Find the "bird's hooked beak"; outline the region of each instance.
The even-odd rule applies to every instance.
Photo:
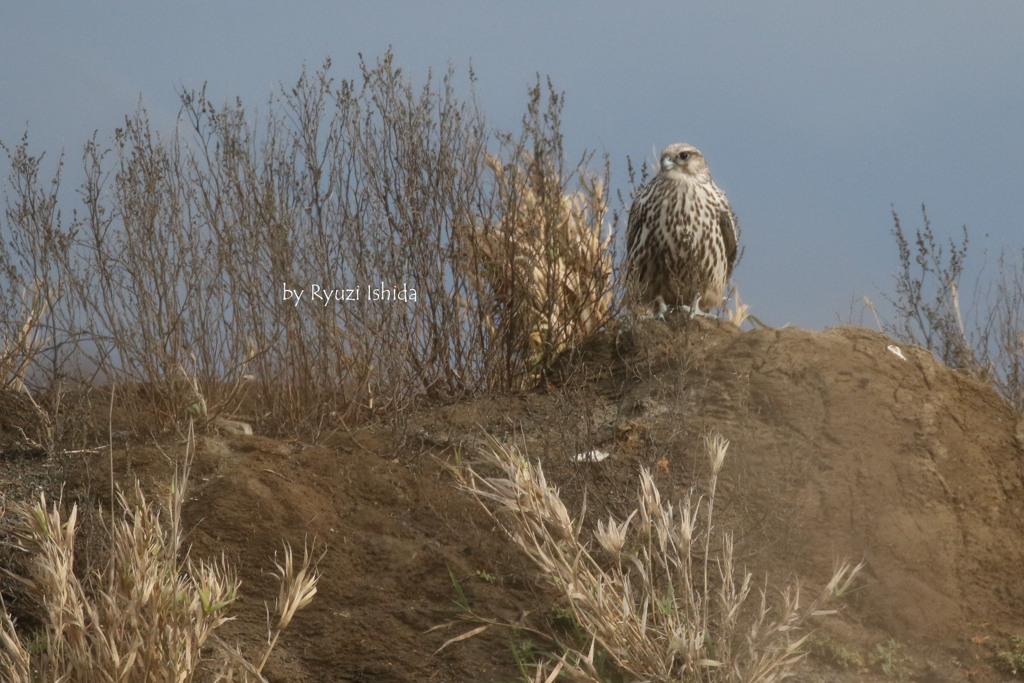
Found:
[[[669,171],[674,168],[675,168],[676,164],[670,156],[663,156],[660,163],[661,170],[665,172]]]

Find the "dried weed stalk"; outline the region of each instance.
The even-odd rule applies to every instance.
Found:
[[[43,351],[47,341],[40,327],[40,321],[46,314],[48,303],[46,296],[40,291],[41,283],[37,281],[30,290],[23,290],[13,312],[13,317],[4,319],[0,331],[0,390],[27,391],[26,377],[34,361]]]
[[[897,312],[897,321],[887,326],[889,332],[901,340],[915,342],[935,352],[941,361],[952,367],[970,369],[980,367],[968,341],[959,303],[959,288],[967,252],[968,238],[965,227],[962,243],[958,244],[950,239],[948,245],[948,259],[942,244],[937,243],[924,207],[922,205],[923,228],[915,230],[913,248],[894,209],[892,213],[894,222],[893,234],[899,251],[900,269],[896,277],[896,298],[890,300]]]
[[[969,242],[967,228],[963,227],[963,239],[959,243],[950,238],[947,245],[937,240],[924,206],[922,206],[923,226],[914,230],[913,237],[905,230],[895,209],[893,233],[898,249],[899,269],[895,276],[896,286],[895,295],[887,298],[895,311],[895,320],[882,322],[881,329],[900,341],[925,347],[947,366],[965,371],[994,386],[1005,399],[1019,411],[1024,411],[1024,253],[1002,252],[997,272],[987,289],[981,287],[983,272],[979,272],[975,287],[964,289],[963,282]]]
[[[843,563],[812,603],[803,605],[799,586],[783,589],[777,605],[770,605],[764,589],[754,598],[751,573],[741,571],[735,562],[730,534],[715,534],[712,523],[717,481],[729,442],[716,435],[705,442],[711,468],[708,493],[695,498],[688,494],[677,508],[663,500],[650,472],[642,469],[638,508],[624,520],[599,521],[591,543],[581,533],[582,518],[574,520],[547,479],[539,463],[531,464],[515,450],[494,442],[484,455],[487,466],[498,466],[504,476],[486,477],[469,465],[464,487],[483,502],[495,504],[497,509],[487,508],[544,573],[552,586],[563,593],[580,626],[611,656],[620,668],[641,681],[772,681],[784,679],[803,654],[800,648],[806,636],[797,635],[810,617],[830,613],[822,609],[824,603],[847,588],[860,568]],[[557,665],[581,680],[597,680],[593,647],[590,652],[570,651]]]

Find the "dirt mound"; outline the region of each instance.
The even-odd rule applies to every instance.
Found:
[[[1003,680],[991,664],[1011,633],[1024,634],[1024,478],[1020,419],[989,387],[939,364],[921,348],[890,349],[891,339],[860,328],[839,328],[820,333],[792,329],[740,332],[727,324],[703,321],[648,321],[635,330],[598,339],[541,392],[425,408],[398,428],[349,431],[317,446],[245,436],[201,439],[186,514],[196,555],[225,554],[241,570],[243,597],[226,637],[254,649],[266,627],[264,601],[274,601],[273,555],[284,539],[299,547],[315,538],[326,544],[319,595],[286,632],[267,670],[274,681],[483,681],[520,679],[518,664],[550,646],[525,627],[552,628],[559,615],[532,569],[477,505],[456,489],[448,464],[472,456],[484,429],[537,457],[574,506],[587,496],[588,519],[624,513],[634,506],[638,466],[654,469],[663,492],[680,493],[701,482],[706,472],[701,437],[714,429],[731,441],[720,490],[718,524],[736,531],[741,563],[774,586],[798,577],[812,584],[826,580],[838,559],[864,560],[866,567],[841,616],[825,620],[802,680],[882,680],[880,659],[887,655],[892,675],[928,680]],[[167,476],[169,461],[152,448],[135,447],[115,454],[118,475],[157,481]],[[428,632],[467,611],[525,628],[496,627],[434,653],[446,640],[483,623],[472,621]],[[78,491],[106,491],[102,462],[82,463],[67,474]],[[601,463],[576,464],[571,456],[597,447],[614,455]]]
[[[682,371],[653,373],[662,379],[654,391],[643,382],[627,394],[644,405],[637,420],[673,463],[681,453],[696,453],[697,434],[716,429],[732,441],[726,466],[734,522],[755,567],[811,579],[827,576],[837,558],[864,559],[867,572],[846,616],[877,631],[860,637],[863,646],[883,636],[930,652],[935,666],[946,671],[955,658],[969,673],[977,659],[991,655],[981,645],[1024,629],[1024,580],[1024,477],[1020,417],[988,386],[939,364],[923,348],[896,348],[888,337],[862,328],[842,327],[819,333],[796,329],[764,330],[741,334],[705,329],[679,346],[668,341],[660,364]],[[945,681],[936,671],[924,679]]]
[[[457,628],[426,634],[432,627],[452,621],[461,611],[456,583],[474,605],[486,606],[486,616],[518,620],[523,605],[534,602],[531,589],[514,578],[526,571],[482,511],[455,492],[450,474],[433,458],[404,460],[390,439],[363,433],[325,447],[281,443],[258,437],[242,437],[229,442],[205,438],[198,460],[207,464],[185,514],[196,527],[192,536],[198,553],[223,550],[248,572],[243,575],[246,596],[238,605],[242,618],[228,630],[247,637],[254,648],[262,631],[252,626],[265,620],[264,600],[273,597],[276,586],[271,561],[283,538],[297,548],[314,542],[327,551],[318,565],[323,575],[316,600],[286,632],[282,656],[275,657],[267,671],[272,681],[369,680],[375,681],[482,680],[506,675],[512,663],[507,634],[487,633],[435,658],[432,652],[461,631]],[[463,625],[465,632],[480,624]]]
[[[591,350],[587,376],[603,401],[577,397],[575,410],[558,408],[549,413],[580,416],[576,425],[524,430],[531,454],[544,453],[545,467],[572,492],[581,468],[565,465],[572,452],[598,447],[616,452],[618,463],[587,467],[587,501],[597,518],[603,501],[618,515],[630,508],[637,464],[659,471],[662,482],[682,493],[706,477],[701,437],[715,430],[731,441],[720,500],[748,567],[756,575],[821,582],[841,559],[863,560],[866,569],[842,619],[825,624],[819,643],[826,659],[897,660],[924,680],[1000,679],[987,665],[997,650],[1009,650],[1007,636],[1024,634],[1024,467],[1021,419],[988,385],[941,365],[923,348],[897,346],[885,335],[861,328],[841,327],[821,333],[792,328],[741,333],[728,325],[703,323],[649,324]],[[560,453],[549,453],[552,443],[565,445]],[[849,680],[865,680],[863,670]]]
[[[744,409],[710,423],[733,439],[732,460],[739,461],[746,479],[742,497],[766,512],[775,511],[779,521],[765,530],[765,537],[792,569],[803,576],[823,575],[834,557],[864,558],[869,578],[856,602],[863,617],[904,639],[938,643],[963,638],[986,622],[1020,626],[1024,599],[1024,495],[1019,418],[990,388],[938,364],[929,353],[917,348],[902,348],[904,360],[889,350],[890,339],[859,328],[839,328],[820,334],[797,330],[763,331],[740,335],[709,352],[707,375],[716,381],[707,398],[737,396]]]

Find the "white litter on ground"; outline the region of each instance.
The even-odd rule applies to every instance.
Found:
[[[579,453],[572,457],[572,462],[579,462],[594,463],[602,461],[612,456],[611,454],[603,451],[595,450],[591,450],[583,453]]]

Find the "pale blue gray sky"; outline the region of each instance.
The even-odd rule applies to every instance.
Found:
[[[66,151],[71,164],[94,129],[106,140],[141,97],[155,126],[170,127],[177,113],[177,90],[207,83],[214,100],[241,97],[248,107],[261,109],[278,84],[295,82],[304,63],[313,68],[332,56],[335,77],[355,76],[360,51],[371,61],[393,45],[396,63],[419,83],[431,66],[437,73],[452,63],[463,76],[471,59],[476,76],[478,101],[494,126],[513,129],[524,111],[528,87],[540,72],[568,95],[562,133],[571,156],[590,148],[611,156],[613,189],[626,188],[626,155],[639,162],[670,142],[687,141],[703,150],[718,185],[728,193],[742,224],[746,254],[735,278],[745,302],[766,322],[820,328],[847,317],[851,302],[889,290],[897,261],[890,230],[893,204],[910,228],[920,224],[920,204],[926,203],[936,233],[953,236],[966,223],[976,258],[1024,243],[1024,3],[1017,1],[911,1],[649,2],[287,2],[65,2],[3,3],[0,13],[0,139],[13,144],[28,127],[34,150]]]

